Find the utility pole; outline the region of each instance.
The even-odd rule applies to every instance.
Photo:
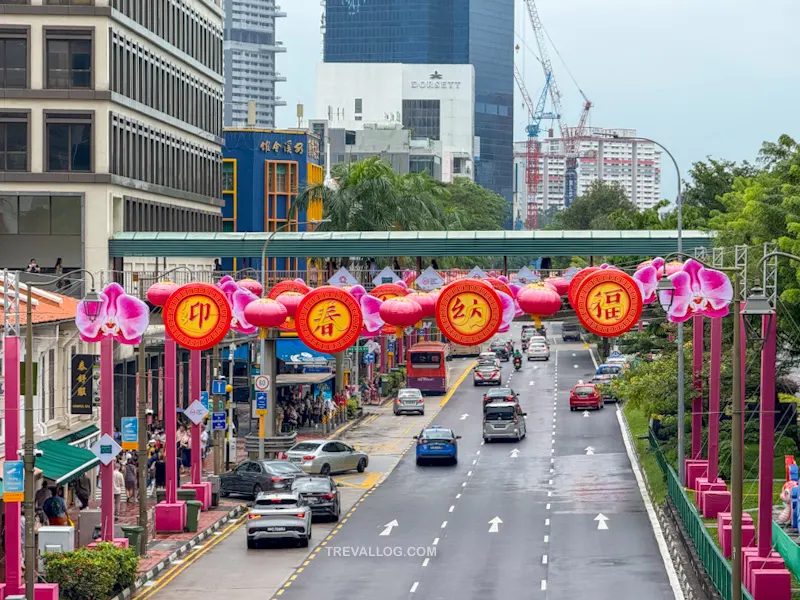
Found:
[[[146,355],[144,337],[139,347],[138,364],[139,377],[138,430],[139,463],[138,468],[139,500],[139,525],[143,530],[141,536],[141,549],[143,557],[147,553],[148,533],[147,488],[147,396],[147,376]]]
[[[28,285],[26,296],[26,328],[25,387],[25,437],[23,461],[24,473],[25,548],[24,572],[26,595],[26,600],[34,600],[35,573],[37,569],[35,541],[35,505],[34,474],[35,452],[34,442],[33,355],[33,320],[32,311],[33,297],[32,286]]]
[[[222,457],[225,451],[224,436],[224,430],[212,431],[212,439],[214,446],[214,474],[218,476],[222,470]],[[219,346],[214,346],[212,350],[212,378],[214,381],[218,380],[220,371],[219,366]],[[212,397],[212,411],[224,412],[224,406],[225,394]]]
[[[233,382],[234,368],[235,344],[231,343],[229,347],[229,367],[228,384],[231,388],[230,394],[226,394],[227,403],[228,423],[227,434],[228,432],[228,440],[226,458],[226,470],[230,470],[231,456],[235,450],[233,434]]]

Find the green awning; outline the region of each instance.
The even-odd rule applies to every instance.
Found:
[[[62,442],[68,444],[81,440],[99,432],[99,428],[93,424],[75,432],[66,435],[58,439],[57,441]]]
[[[42,470],[44,478],[54,481],[56,485],[63,485],[76,479],[84,473],[98,464],[99,460],[95,454],[88,450],[70,445],[59,440],[45,440],[37,444],[37,449],[42,451],[42,455],[36,457],[35,467]]]

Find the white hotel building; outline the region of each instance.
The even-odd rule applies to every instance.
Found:
[[[660,187],[661,175],[661,151],[653,144],[636,138],[636,131],[632,129],[615,129],[587,128],[579,146],[578,181],[578,195],[584,194],[591,182],[599,179],[620,184],[628,197],[639,209],[651,208],[662,199]],[[554,206],[564,207],[564,194],[565,149],[562,138],[541,138],[541,155],[539,164],[541,180],[537,190],[536,202],[540,212]],[[528,189],[526,181],[527,142],[515,142],[514,155],[514,192],[522,212],[524,222],[528,200]]]

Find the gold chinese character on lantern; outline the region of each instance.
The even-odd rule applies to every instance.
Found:
[[[302,142],[296,142],[294,146],[294,152],[297,154],[302,154],[304,153],[304,149],[303,144]]]
[[[450,312],[450,321],[458,330],[465,333],[486,327],[489,317],[489,308],[485,301],[481,296],[471,293],[464,293],[455,297],[449,308]]]
[[[341,336],[347,329],[349,325],[349,320],[345,315],[346,311],[346,307],[341,306],[341,303],[335,300],[329,300],[321,303],[313,309],[313,314],[310,320],[312,326],[311,330],[314,337],[327,341],[335,339]]]
[[[628,313],[630,309],[630,299],[626,291],[617,284],[611,282],[607,282],[595,287],[590,293],[588,307],[592,319],[603,325],[613,325],[620,322]]]

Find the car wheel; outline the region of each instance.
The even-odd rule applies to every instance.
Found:
[[[253,489],[253,494],[254,498],[258,496],[262,491],[262,486],[261,488],[260,484],[256,484]]]
[[[455,455],[452,459],[452,463],[453,465],[457,465],[458,463],[458,457],[456,456]]]
[[[254,549],[257,547],[257,543],[255,540],[247,539],[247,548],[250,549]]]
[[[367,462],[365,458],[363,458],[359,460],[357,467],[357,472],[362,473],[366,470]]]
[[[220,487],[220,495],[223,497],[227,497],[231,494],[230,493],[222,484]]]
[[[483,438],[484,443],[488,443],[490,442],[490,438],[486,437]]]
[[[320,474],[326,476],[330,475],[331,471],[330,465],[326,463],[322,467],[320,471]]]
[[[420,415],[423,416],[425,415],[425,411],[424,410],[420,412]]]
[[[423,460],[419,458],[416,459],[416,464],[417,466],[421,466],[423,464]]]
[[[309,547],[310,542],[310,538],[309,537],[305,537],[299,542],[300,547],[306,548]]]

